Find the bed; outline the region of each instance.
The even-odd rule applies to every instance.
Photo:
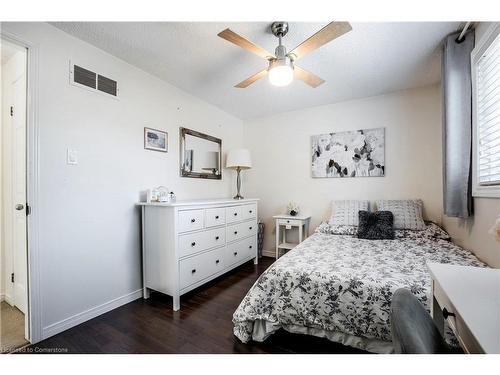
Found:
[[[234,334],[243,342],[264,340],[279,329],[284,329],[290,332],[317,336],[374,353],[391,353],[392,349],[389,311],[393,292],[399,288],[408,288],[430,312],[431,303],[431,280],[425,262],[433,262],[485,267],[472,253],[453,244],[446,233],[436,224],[427,222],[424,231],[396,230],[394,240],[359,240],[350,228],[340,232],[327,224],[321,224],[314,234],[279,259],[261,275],[246,295],[233,315]]]

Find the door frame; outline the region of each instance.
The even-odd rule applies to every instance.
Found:
[[[40,264],[39,241],[39,147],[38,106],[38,59],[39,53],[38,48],[35,44],[4,30],[0,30],[0,37],[5,40],[27,49],[27,60],[26,133],[26,160],[27,204],[30,208],[30,213],[27,217],[27,249],[28,267],[27,272],[29,341],[34,344],[42,340],[42,317],[40,285]]]

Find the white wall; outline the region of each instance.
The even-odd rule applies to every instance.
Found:
[[[47,24],[39,23],[2,23],[3,29],[37,45],[39,53],[39,87],[40,201],[37,208],[40,215],[40,249],[42,320],[45,336],[50,335],[106,308],[106,304],[116,299],[114,305],[138,297],[141,286],[140,257],[140,212],[135,206],[141,190],[165,184],[176,193],[179,199],[230,196],[233,191],[233,173],[224,171],[223,181],[179,178],[178,134],[180,126],[204,132],[223,139],[223,150],[239,147],[242,139],[242,122],[220,110],[187,94],[172,86],[110,55]],[[69,84],[69,60],[103,73],[119,82],[119,101]],[[169,150],[167,154],[143,149],[143,130],[145,126],[169,131]],[[66,151],[67,147],[78,150],[79,165],[66,165]]]
[[[500,268],[500,243],[496,242],[493,236],[488,233],[489,228],[492,226],[500,213],[500,199],[496,198],[474,198],[474,216],[469,219],[465,220],[454,218],[443,217],[443,223],[445,228],[452,236],[455,242],[464,247],[472,250],[478,257],[491,266],[496,268]],[[481,23],[477,26],[475,36],[476,40],[476,44],[483,36],[492,23]]]
[[[289,200],[298,202],[302,212],[312,214],[312,229],[330,215],[330,201],[336,199],[390,199],[423,198],[426,218],[440,222],[442,212],[441,98],[439,85],[399,92],[388,95],[350,101],[285,113],[244,123],[245,145],[252,151],[253,169],[244,172],[243,195],[262,198],[259,205],[260,215],[266,225],[264,250],[271,252],[274,248],[274,227],[271,215],[283,213]],[[342,178],[326,178],[320,179],[311,177],[311,136],[316,134],[376,127],[386,127],[386,177]]]

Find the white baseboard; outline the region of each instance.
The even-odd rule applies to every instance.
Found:
[[[262,256],[275,258],[275,251],[273,250],[263,250],[262,252]]]
[[[55,323],[43,328],[42,339],[45,339],[75,326],[119,307],[142,297],[143,290],[140,289],[92,308]]]
[[[10,305],[13,306],[14,304],[10,294],[5,293],[1,295],[1,299],[2,303],[4,301]]]
[[[1,293],[0,296],[0,302],[6,301],[5,300],[5,294]]]

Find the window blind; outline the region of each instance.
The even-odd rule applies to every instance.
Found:
[[[478,177],[480,185],[500,185],[500,36],[497,37],[477,62],[476,70],[477,78],[477,103],[476,112],[478,139]]]

